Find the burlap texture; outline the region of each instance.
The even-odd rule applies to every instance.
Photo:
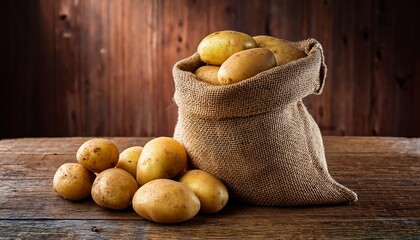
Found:
[[[174,100],[178,106],[178,120],[173,137],[182,143],[187,150],[192,166],[209,172],[223,181],[228,188],[231,196],[241,201],[253,204],[267,206],[292,206],[349,202],[357,201],[357,194],[336,182],[330,175],[328,171],[321,134],[317,125],[303,104],[302,98],[310,94],[320,94],[324,85],[326,69],[322,47],[314,38],[292,44],[307,53],[306,57],[282,66],[276,67],[236,84],[224,86],[215,86],[199,81],[192,72],[203,64],[197,54],[177,62],[173,69],[175,88]]]

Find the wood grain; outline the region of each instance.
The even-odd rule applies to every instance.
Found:
[[[172,100],[174,89],[172,69],[175,62],[194,53],[200,40],[211,32],[227,29],[242,31],[254,35],[267,34],[293,41],[314,37],[323,45],[328,69],[326,84],[322,95],[304,98],[305,103],[324,135],[420,137],[420,113],[419,48],[416,41],[419,37],[419,1],[365,0],[340,1],[336,0],[315,1],[303,0],[250,0],[245,2],[237,0],[212,1],[208,0],[137,0],[113,1],[47,0],[19,1],[7,0],[0,3],[0,26],[2,30],[0,67],[2,79],[0,83],[0,138],[27,137],[84,136],[152,136],[172,135],[177,119],[177,107]]]
[[[66,162],[75,162],[75,153],[79,146],[89,137],[67,138],[34,138],[1,140],[0,146],[0,238],[10,239],[23,238],[37,239],[78,238],[120,238],[124,239],[187,238],[195,239],[212,238],[234,239],[243,238],[251,239],[272,238],[314,239],[414,239],[420,236],[420,191],[418,187],[420,180],[420,138],[349,137],[326,137],[324,139],[329,172],[334,179],[358,193],[359,200],[353,204],[282,208],[283,207],[258,207],[232,201],[220,212],[214,215],[199,214],[189,222],[172,225],[162,225],[153,223],[139,217],[132,208],[122,211],[107,210],[96,205],[91,198],[78,202],[67,201],[58,196],[52,188],[52,178],[59,166]],[[116,137],[111,139],[118,147],[120,151],[134,145],[143,145],[152,138],[126,138]]]
[[[418,232],[417,222],[410,220],[397,220],[390,222],[386,220],[368,221],[361,227],[358,221],[348,220],[340,220],[336,222],[325,220],[303,221],[297,224],[287,220],[283,220],[274,222],[269,219],[258,221],[254,219],[234,219],[238,221],[243,221],[250,224],[246,226],[240,226],[241,230],[233,231],[225,226],[235,223],[210,219],[200,219],[194,224],[182,224],[166,226],[149,223],[142,220],[115,221],[93,220],[59,220],[55,221],[49,220],[28,221],[22,220],[16,221],[10,220],[0,221],[0,230],[4,233],[3,237],[10,238],[53,239],[164,239],[177,239],[181,238],[196,239],[259,239],[267,237],[278,239],[364,239],[415,239]],[[7,231],[15,228],[17,232]],[[206,228],[209,224],[213,228]],[[269,230],[266,224],[270,224]]]

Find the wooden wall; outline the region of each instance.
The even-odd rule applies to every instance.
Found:
[[[8,0],[0,2],[0,53],[0,138],[43,136],[149,136],[172,135],[177,117],[177,108],[172,99],[174,88],[171,70],[175,62],[192,54],[203,37],[216,30],[231,29],[245,32],[251,35],[267,34],[294,41],[311,37],[320,41],[323,46],[329,71],[323,95],[306,97],[305,103],[325,135],[367,135],[420,137],[420,98],[419,17],[420,1],[414,0],[395,1],[391,0],[226,0],[220,1],[196,0]]]

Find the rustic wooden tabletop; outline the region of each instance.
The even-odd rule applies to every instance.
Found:
[[[337,181],[355,191],[358,195],[359,200],[352,204],[326,206],[285,208],[281,207],[256,207],[230,201],[226,208],[214,215],[199,214],[191,220],[180,224],[168,225],[156,224],[143,219],[130,208],[124,211],[112,211],[97,206],[91,198],[78,203],[64,200],[55,193],[52,187],[53,176],[58,167],[65,162],[76,162],[75,155],[78,147],[89,138],[37,138],[0,140],[0,239],[7,239],[135,239],[201,239],[205,238],[236,239],[240,238],[299,239],[363,239],[367,238],[394,239],[420,239],[420,139],[359,137],[326,137],[324,140],[328,165],[330,173]],[[112,138],[121,151],[129,146],[143,145],[151,138]]]

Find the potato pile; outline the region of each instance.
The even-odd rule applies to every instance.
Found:
[[[200,67],[194,72],[198,79],[213,85],[227,85],[239,82],[254,76],[259,73],[277,66],[280,66],[306,56],[306,54],[291,45],[288,41],[265,35],[251,37],[250,35],[236,31],[226,30],[212,33],[204,38],[200,43],[197,49],[200,58],[206,65]]]
[[[120,153],[116,145],[110,140],[97,138],[89,140],[82,144],[76,154],[77,163],[66,163],[59,167],[53,178],[53,187],[57,194],[66,199],[77,201],[91,196],[95,203],[102,207],[117,210],[122,210],[132,205],[134,211],[142,217],[158,223],[177,223],[192,219],[198,212],[215,213],[221,210],[227,203],[229,196],[227,188],[219,179],[204,171],[196,169],[187,171],[187,152],[181,143],[171,137],[158,137],[147,142],[143,147],[139,146],[129,147]]]

